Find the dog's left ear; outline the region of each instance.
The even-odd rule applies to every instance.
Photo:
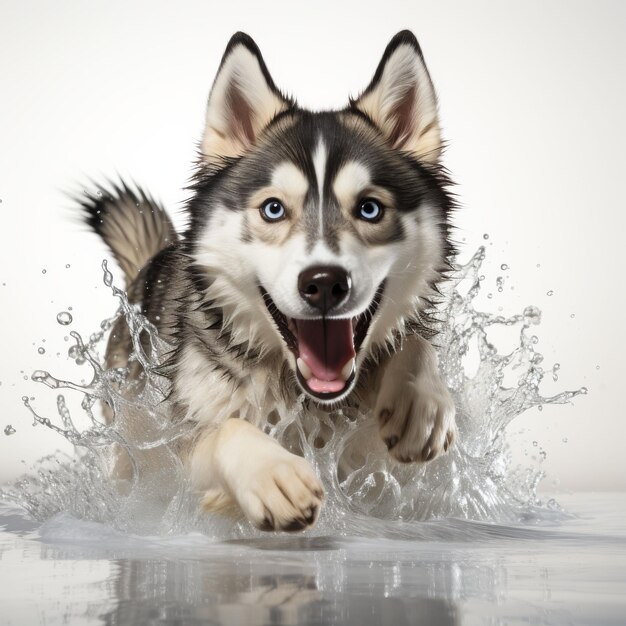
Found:
[[[258,47],[251,37],[239,31],[230,39],[224,54],[208,100],[204,135],[201,144],[201,159],[209,164],[221,165],[223,158],[237,157],[245,154],[256,142],[261,132],[277,114],[293,106],[294,102],[284,97],[276,87],[268,71]]]
[[[366,114],[381,130],[393,147],[411,153],[416,159],[432,163],[437,162],[441,152],[441,139],[436,96],[420,47],[412,32],[405,30],[395,35],[387,47],[370,84],[358,99],[350,101],[350,106]]]

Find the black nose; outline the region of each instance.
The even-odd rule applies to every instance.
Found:
[[[298,288],[303,299],[312,306],[319,310],[324,314],[340,304],[347,298],[351,287],[351,280],[348,274],[343,268],[335,266],[313,266],[301,272],[298,279]]]

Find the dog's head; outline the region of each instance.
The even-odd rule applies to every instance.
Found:
[[[365,358],[374,350],[397,338],[424,307],[446,263],[449,198],[445,191],[445,179],[438,164],[441,145],[436,96],[416,38],[406,30],[392,38],[368,88],[343,110],[317,113],[303,110],[277,90],[254,41],[239,32],[229,42],[210,95],[195,192],[190,204],[191,221],[189,237],[195,262],[211,275],[212,283],[206,296],[221,307],[233,341],[247,342],[257,350],[280,350],[303,391],[318,402],[336,402],[351,393]]]

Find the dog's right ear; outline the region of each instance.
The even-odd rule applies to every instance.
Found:
[[[392,38],[386,49],[370,84],[357,100],[350,99],[350,106],[366,114],[380,129],[394,148],[405,151],[421,161],[434,163],[438,160],[442,147],[436,95],[417,40],[411,31],[404,30],[400,32]]]
[[[294,102],[282,95],[273,82],[257,45],[246,33],[238,32],[230,39],[223,57],[208,100],[205,129],[201,145],[201,159],[208,164],[219,165],[224,159],[243,155],[255,144],[260,133],[277,114],[294,106]]]

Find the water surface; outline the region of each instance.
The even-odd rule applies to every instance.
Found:
[[[427,624],[626,624],[626,493],[561,496],[560,500],[575,514],[555,525],[513,526],[450,519],[420,523],[424,536],[418,540],[379,539],[344,536],[276,536],[216,542],[201,534],[160,537],[140,537],[118,532],[103,524],[80,521],[61,513],[41,525],[6,507],[0,509],[0,624],[252,624],[348,624],[357,626]]]

